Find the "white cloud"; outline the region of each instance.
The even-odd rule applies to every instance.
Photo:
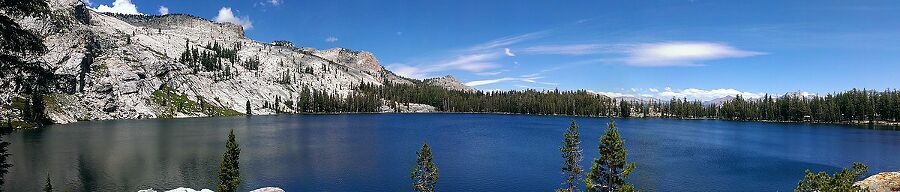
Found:
[[[527,40],[539,38],[545,35],[548,31],[540,31],[519,35],[506,37],[494,40],[474,46],[468,49],[468,51],[482,51],[487,49],[491,49],[504,46],[513,44]]]
[[[465,85],[475,87],[473,86],[478,86],[492,84],[503,82],[512,81],[518,81],[532,83],[543,83],[536,80],[543,78],[541,77],[506,77],[504,78],[482,80],[471,81],[466,83],[465,84]]]
[[[253,25],[249,18],[245,16],[245,17],[240,18],[236,17],[232,11],[232,9],[228,7],[222,7],[219,11],[217,16],[213,19],[217,22],[221,23],[225,23],[225,22],[234,24],[242,26],[245,30],[247,30],[252,29]]]
[[[143,15],[143,14],[137,11],[136,5],[130,2],[130,0],[116,0],[112,3],[112,7],[105,5],[101,5],[95,9],[96,11],[101,12],[117,13],[124,14],[139,15]],[[88,1],[83,1],[87,4],[91,3]]]
[[[513,54],[509,48],[504,48],[504,51],[505,55],[512,57],[517,56],[514,53]]]
[[[472,54],[470,55],[464,55],[438,65],[436,66],[440,69],[455,69],[467,71],[472,72],[480,72],[484,70],[498,67],[499,65],[491,61],[498,58],[500,56],[496,54]]]
[[[283,0],[268,0],[267,2],[272,5],[275,6],[277,6],[281,4],[282,2],[283,4]]]
[[[339,39],[333,36],[330,36],[328,37],[323,41],[330,43],[333,43],[338,41]]]
[[[505,77],[507,78],[492,79],[484,80],[480,80],[472,81],[465,83],[465,85],[470,86],[476,86],[485,85],[503,82],[506,81],[518,80],[518,78]]]
[[[629,56],[625,59],[627,64],[638,66],[686,66],[699,65],[694,62],[727,58],[737,58],[761,55],[766,53],[741,50],[728,45],[720,43],[702,42],[665,42],[663,43],[654,43],[638,45],[628,51]]]
[[[387,66],[387,68],[402,76],[413,78],[419,78],[432,77],[434,73],[443,71],[458,70],[469,72],[484,76],[501,74],[497,72],[483,72],[486,70],[502,67],[497,60],[505,56],[515,56],[511,49],[507,48],[503,48],[501,53],[499,48],[528,40],[542,37],[548,32],[544,31],[524,34],[502,38],[493,40],[466,48],[449,52],[455,56],[449,57],[438,57],[416,62],[412,65],[402,64],[394,64]],[[403,35],[399,31],[397,35]]]
[[[84,4],[90,7],[91,5],[92,7],[92,2],[89,0],[81,0]]]
[[[436,72],[454,70],[459,70],[478,73],[490,69],[496,68],[501,65],[492,62],[501,56],[498,54],[486,53],[484,54],[471,54],[458,56],[455,58],[437,62],[439,64],[413,66],[402,64],[392,64],[387,66],[388,69],[402,76],[417,79],[432,77],[432,73]]]
[[[492,79],[480,80],[472,81],[465,83],[465,85],[475,87],[473,86],[478,86],[499,83],[504,82],[515,81],[535,84],[555,86],[559,83],[543,82],[538,80],[545,78],[543,76],[529,75],[522,75],[517,77],[507,77]],[[539,87],[520,85],[515,85],[523,88],[537,88]]]
[[[158,11],[160,15],[165,15],[169,14],[169,10],[168,8],[164,6],[160,6]]]
[[[498,75],[504,72],[502,71],[497,71],[493,72],[484,72],[476,73],[476,75],[485,76],[489,76]]]
[[[675,91],[668,89],[666,91],[656,94],[661,98],[673,98],[671,97],[680,98],[697,99],[705,101],[724,97],[728,96],[732,96],[741,95],[746,98],[758,98],[762,97],[766,93],[756,93],[740,91],[735,89],[718,89],[706,90],[700,89],[690,88],[679,91]]]
[[[389,70],[401,76],[416,79],[424,79],[429,77],[429,72],[421,68],[417,67],[410,66],[405,64],[391,64],[386,66]]]
[[[674,90],[667,87],[665,91],[657,92],[661,90],[651,88],[647,89],[648,92],[638,88],[624,89],[620,89],[622,92],[608,92],[588,90],[590,92],[615,98],[616,97],[640,97],[655,98],[665,100],[673,98],[686,98],[689,100],[696,100],[707,101],[724,97],[740,95],[745,98],[762,98],[766,93],[756,93],[736,90],[731,88],[725,89],[715,89],[707,90],[692,88],[681,90]]]
[[[600,91],[586,90],[589,92],[602,95],[613,98],[620,97],[634,97],[634,95],[615,92],[604,92]]]
[[[522,52],[532,54],[548,54],[571,55],[584,55],[600,53],[605,52],[614,52],[618,49],[626,45],[615,45],[593,44],[575,44],[571,45],[546,45],[534,46],[523,49]]]
[[[537,86],[532,86],[517,84],[518,85],[513,85],[513,86],[525,89],[529,89],[544,90],[549,90],[554,88],[549,87]]]

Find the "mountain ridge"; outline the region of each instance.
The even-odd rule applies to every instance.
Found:
[[[79,0],[50,0],[50,16],[41,18],[24,17],[13,20],[42,37],[48,52],[30,59],[39,62],[54,75],[54,86],[45,97],[46,103],[46,114],[53,123],[69,123],[79,121],[119,119],[135,119],[169,117],[196,117],[239,114],[246,113],[248,108],[255,114],[273,114],[277,112],[292,112],[286,101],[296,101],[305,90],[343,97],[355,94],[354,87],[363,84],[381,85],[386,82],[404,84],[413,84],[419,81],[396,75],[383,67],[373,53],[339,48],[322,50],[280,46],[247,38],[241,26],[228,23],[217,23],[194,15],[176,14],[156,16],[103,13],[91,9]],[[23,103],[19,88],[28,85],[9,79],[0,79],[5,85],[0,96],[6,103],[0,112],[14,116],[25,111],[14,107]],[[191,108],[182,105],[197,106]]]

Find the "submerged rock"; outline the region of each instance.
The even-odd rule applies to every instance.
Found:
[[[859,186],[862,188],[872,192],[893,192],[900,191],[900,171],[896,172],[883,172],[869,177],[861,181],[856,182],[853,186]]]

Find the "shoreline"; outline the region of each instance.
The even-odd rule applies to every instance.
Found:
[[[900,122],[878,121],[868,122],[870,121],[826,122],[804,121],[789,121],[767,120],[734,120],[714,118],[675,118],[655,116],[641,117],[631,117],[625,118],[610,116],[577,115],[561,114],[538,114],[518,113],[496,112],[457,112],[435,111],[429,112],[345,112],[323,113],[288,113],[272,114],[250,115],[251,116],[267,116],[290,115],[343,115],[366,114],[482,114],[505,115],[518,115],[541,116],[573,117],[596,118],[642,119],[661,119],[684,120],[715,120],[741,122],[783,123],[784,124],[810,124],[833,125],[846,125],[851,126],[876,128],[880,127],[886,130],[900,130]],[[46,126],[55,125],[61,125],[74,123],[87,122],[113,121],[120,120],[150,120],[173,119],[213,118],[216,117],[226,117],[247,116],[245,115],[232,115],[228,116],[190,116],[184,117],[162,118],[121,119],[109,119],[101,120],[79,121],[68,123],[54,123]],[[35,129],[36,127],[30,128],[14,128],[13,130]]]

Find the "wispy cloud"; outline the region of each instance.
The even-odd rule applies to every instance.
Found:
[[[112,6],[104,5],[100,5],[96,8],[94,10],[101,12],[117,13],[124,14],[140,15],[144,15],[144,14],[137,11],[137,8],[135,4],[134,4],[129,0],[115,0],[112,4]],[[89,5],[90,5],[90,1],[82,1],[84,2]]]
[[[245,30],[248,30],[253,28],[252,22],[251,22],[250,18],[245,16],[240,18],[235,16],[230,7],[222,7],[219,11],[217,16],[213,19],[217,22],[222,23],[230,23],[242,26]]]
[[[418,79],[424,79],[430,77],[429,71],[424,68],[411,66],[409,65],[398,63],[394,63],[396,64],[390,64],[386,66],[387,69],[393,72],[398,75],[409,78]]]
[[[571,55],[584,55],[600,53],[621,51],[624,45],[591,44],[572,44],[570,45],[542,45],[529,47],[521,50],[521,52],[531,54],[548,54]]]
[[[524,41],[538,38],[542,37],[548,33],[548,31],[540,31],[518,35],[500,38],[498,39],[492,40],[488,42],[476,45],[465,50],[469,51],[482,51],[501,47],[510,45]]]
[[[330,36],[326,38],[325,37],[324,41],[329,43],[333,43],[339,41],[339,39],[338,38],[333,36]]]
[[[544,78],[542,77],[505,77],[503,78],[480,80],[472,81],[465,83],[465,85],[474,87],[475,86],[479,86],[492,84],[510,81],[518,81],[532,83],[538,83],[538,79]]]
[[[474,87],[479,86],[499,83],[504,82],[516,81],[521,82],[535,84],[555,86],[559,84],[557,83],[538,81],[544,78],[543,76],[537,76],[540,74],[531,74],[529,75],[523,75],[516,77],[507,77],[491,79],[481,80],[472,81],[465,83],[465,85]],[[533,86],[529,88],[534,88]]]
[[[492,61],[500,57],[498,54],[472,54],[470,55],[465,55],[459,56],[452,60],[436,65],[437,68],[442,69],[457,69],[472,72],[480,72],[484,70],[489,69],[495,68],[500,66]]]
[[[455,70],[470,72],[483,76],[501,74],[498,72],[483,72],[486,70],[497,68],[501,66],[497,60],[505,56],[512,57],[517,55],[508,48],[499,49],[502,47],[515,44],[524,41],[539,38],[545,35],[548,31],[539,31],[518,35],[510,36],[492,40],[459,50],[448,52],[453,56],[445,57],[437,57],[437,59],[430,59],[433,61],[424,61],[416,62],[412,65],[399,63],[388,65],[387,68],[399,75],[411,78],[421,79],[422,78],[433,77],[436,72]]]
[[[671,42],[648,43],[596,44],[543,45],[534,46],[521,49],[519,52],[525,54],[543,54],[566,55],[586,55],[605,54],[612,57],[607,58],[593,59],[581,61],[581,64],[596,63],[600,63],[611,64],[618,63],[635,66],[695,66],[702,65],[700,62],[704,61],[731,58],[738,58],[755,56],[768,54],[761,52],[742,50],[723,43],[709,42],[673,41]]]
[[[493,72],[482,72],[476,73],[476,75],[483,76],[491,76],[498,75],[504,72],[505,71],[495,71]]]
[[[695,62],[710,60],[729,58],[737,58],[754,56],[766,54],[761,52],[747,51],[738,49],[726,44],[721,43],[701,42],[664,42],[662,43],[655,43],[643,44],[636,46],[628,51],[628,55],[625,61],[627,64],[637,66],[686,66],[699,65]]]
[[[500,55],[495,53],[485,53],[483,54],[475,54],[461,55],[454,58],[436,62],[439,64],[429,65],[412,66],[404,64],[392,64],[387,66],[388,69],[402,76],[419,79],[435,76],[432,73],[436,72],[454,70],[460,70],[468,72],[473,72],[477,73],[485,70],[492,69],[501,66],[493,61],[500,57]]]

